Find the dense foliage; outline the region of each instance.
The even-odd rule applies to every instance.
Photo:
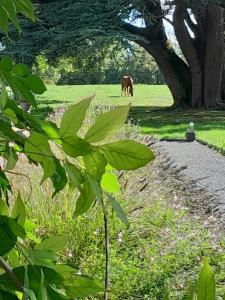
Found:
[[[134,45],[127,49],[121,48],[121,44],[117,43],[115,45],[106,48],[100,49],[96,47],[91,53],[89,49],[80,51],[72,57],[63,57],[59,59],[52,65],[48,63],[47,58],[43,55],[39,55],[36,59],[36,61],[33,67],[34,72],[43,78],[45,82],[60,84],[113,84],[120,83],[121,79],[124,74],[128,74],[133,77],[135,84],[163,84],[164,82],[161,72],[153,59],[148,55],[146,51],[141,48]]]

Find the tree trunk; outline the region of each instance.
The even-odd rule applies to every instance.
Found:
[[[180,1],[176,6],[173,17],[174,28],[177,40],[178,40],[181,49],[190,67],[191,72],[192,88],[192,107],[195,108],[202,106],[203,92],[203,74],[200,61],[195,47],[194,46],[193,42],[187,27],[185,23],[186,15],[188,14],[186,5],[186,1]]]
[[[158,45],[144,44],[142,42],[142,45],[155,60],[160,69],[169,88],[173,97],[174,102],[174,106],[185,106],[183,105],[190,106],[191,104],[191,92],[190,71],[187,65],[177,55],[174,51],[165,45],[159,44]]]
[[[204,90],[204,106],[211,109],[216,108],[217,104],[221,102],[222,78],[223,73],[224,57],[224,36],[223,32],[224,14],[224,9],[217,7],[210,7],[206,13],[206,21],[207,19],[205,30],[205,55]]]

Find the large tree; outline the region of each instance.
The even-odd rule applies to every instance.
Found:
[[[223,93],[224,87],[223,83],[224,55],[225,51],[224,44],[224,15],[223,0],[219,1],[213,0],[170,0],[166,2],[161,0],[80,0],[76,1],[70,0],[42,0],[35,1],[39,20],[33,25],[24,24],[24,35],[20,37],[14,52],[26,54],[31,58],[42,51],[51,58],[61,55],[70,54],[80,45],[93,45],[97,43],[109,43],[110,39],[118,38],[122,41],[131,40],[143,47],[154,58],[163,74],[165,80],[172,93],[175,105],[188,105],[194,107],[214,108],[224,100]],[[183,58],[176,53],[168,37],[165,29],[164,20],[172,24],[179,45],[183,54]]]

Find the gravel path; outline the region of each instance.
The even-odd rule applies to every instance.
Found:
[[[178,169],[182,169],[181,174],[187,178],[187,182],[191,180],[191,181],[196,182],[196,185],[203,189],[213,197],[213,203],[211,203],[212,210],[223,214],[225,211],[225,156],[221,155],[215,151],[197,142],[192,143],[180,141],[160,141],[156,143],[155,147],[160,149],[158,150],[169,158],[171,162],[171,166]]]

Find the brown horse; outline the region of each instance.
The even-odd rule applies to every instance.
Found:
[[[133,80],[131,76],[123,76],[121,82],[121,96],[125,95],[126,96],[133,96]]]

